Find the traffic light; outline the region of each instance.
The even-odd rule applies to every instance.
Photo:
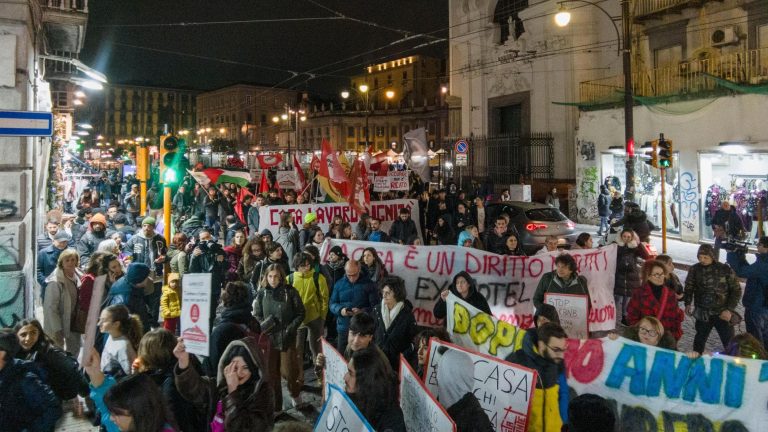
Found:
[[[658,140],[652,140],[654,141],[647,142],[643,145],[643,149],[646,150],[650,149],[649,156],[651,157],[645,161],[645,163],[654,168],[658,168],[658,156],[657,152],[658,146]]]
[[[666,169],[673,167],[673,145],[672,141],[664,138],[663,134],[660,134],[660,139],[659,137],[658,144],[657,163],[659,168]]]
[[[169,185],[177,183],[181,180],[180,170],[184,168],[183,163],[185,159],[183,155],[185,144],[184,140],[178,138],[172,135],[161,136],[160,155],[160,179],[163,184]]]

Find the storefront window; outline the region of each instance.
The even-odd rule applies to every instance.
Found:
[[[661,179],[660,170],[645,163],[642,159],[638,158],[635,164],[635,200],[652,224],[661,229],[662,211],[666,211],[667,234],[679,234],[682,221],[680,215],[679,167],[678,153],[673,153],[673,167],[665,170],[665,203],[661,203]],[[603,153],[601,157],[602,180],[612,193],[617,192],[623,195],[625,186],[626,172],[625,158],[624,154]]]
[[[748,240],[752,242],[757,238],[758,224],[758,212],[761,211],[764,230],[768,229],[768,209],[765,209],[768,184],[768,175],[765,170],[768,165],[768,154],[764,153],[731,154],[721,153],[699,153],[699,162],[702,193],[701,232],[702,239],[713,240],[712,219],[717,210],[721,208],[723,201],[728,200],[735,208]]]

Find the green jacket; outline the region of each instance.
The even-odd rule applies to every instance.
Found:
[[[545,293],[566,294],[583,294],[587,295],[587,305],[591,308],[591,299],[589,293],[587,281],[585,277],[573,272],[571,279],[566,281],[557,276],[556,270],[551,272],[544,274],[540,280],[533,297],[534,306],[539,309],[543,306]]]
[[[272,347],[280,351],[284,351],[295,344],[297,330],[304,320],[305,312],[301,297],[296,289],[286,284],[282,284],[275,289],[268,285],[258,289],[253,305],[253,315],[261,322],[272,316],[276,321],[275,327],[269,332]]]

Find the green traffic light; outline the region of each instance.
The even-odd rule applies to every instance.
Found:
[[[176,182],[177,180],[177,175],[175,170],[170,168],[167,168],[164,173],[163,178],[163,182],[166,184],[171,184]]]

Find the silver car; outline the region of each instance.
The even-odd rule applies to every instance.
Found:
[[[552,235],[557,236],[560,240],[561,247],[569,248],[579,234],[575,232],[575,223],[570,220],[559,210],[542,203],[511,201],[490,203],[486,207],[487,219],[487,226],[492,227],[497,216],[503,213],[509,215],[511,223],[515,226],[520,235],[520,240],[526,253],[530,255],[543,247],[547,236]]]

